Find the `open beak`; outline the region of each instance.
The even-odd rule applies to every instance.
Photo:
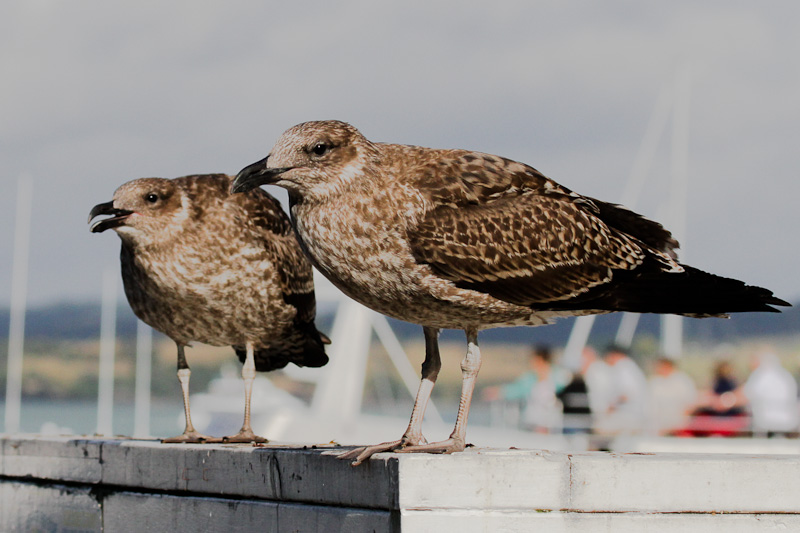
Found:
[[[124,225],[126,219],[134,212],[115,208],[112,201],[94,206],[90,212],[88,220],[89,224],[95,218],[100,215],[111,215],[111,217],[96,221],[90,228],[91,233],[99,233],[109,229]]]
[[[291,169],[289,168],[267,168],[267,163],[269,156],[244,168],[237,175],[231,186],[231,193],[239,193],[249,191],[261,185],[275,183],[279,175]]]

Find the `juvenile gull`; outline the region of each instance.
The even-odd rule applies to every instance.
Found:
[[[137,317],[168,336],[176,343],[178,354],[178,377],[182,388],[186,425],[184,433],[163,442],[198,442],[216,440],[199,433],[192,426],[189,403],[189,369],[183,349],[193,341],[219,346],[231,345],[243,364],[242,375],[245,386],[245,409],[243,426],[239,434],[222,439],[228,442],[266,441],[253,433],[250,423],[250,399],[256,371],[268,371],[283,368],[290,362],[300,366],[321,367],[329,361],[322,344],[329,342],[314,326],[315,300],[311,265],[300,249],[288,219],[277,200],[259,188],[242,195],[230,195],[232,177],[222,174],[188,176],[174,179],[146,178],[127,182],[116,190],[113,201],[95,206],[89,216],[89,221],[100,215],[111,215],[91,225],[91,232],[98,233],[112,228],[120,236],[122,276],[127,299]]]
[[[777,311],[770,305],[789,305],[765,289],[710,274],[677,262],[677,243],[665,228],[623,207],[579,195],[545,177],[530,166],[493,155],[461,150],[446,150],[370,142],[350,125],[339,121],[305,122],[286,131],[266,158],[241,170],[233,185],[233,191],[247,191],[261,184],[275,184],[289,190],[292,220],[300,241],[317,268],[348,296],[381,313],[423,326],[427,346],[421,381],[408,428],[401,439],[343,454],[357,464],[378,451],[450,453],[463,450],[470,402],[481,360],[477,339],[478,331],[490,327],[546,324],[556,317],[624,311],[678,314],[695,317],[720,316],[742,311]],[[461,365],[463,378],[461,398],[455,427],[448,440],[427,444],[420,430],[424,411],[441,365],[438,350],[438,334],[441,328],[464,329],[469,347]]]

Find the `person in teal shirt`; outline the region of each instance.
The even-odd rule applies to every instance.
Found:
[[[489,401],[503,400],[509,402],[518,402],[524,406],[527,402],[534,387],[538,381],[552,377],[555,385],[555,391],[557,395],[568,384],[571,378],[571,373],[552,364],[552,351],[548,345],[537,345],[532,350],[529,360],[529,369],[512,382],[501,386],[486,387],[483,393],[483,398]]]

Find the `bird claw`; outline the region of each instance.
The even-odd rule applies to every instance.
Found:
[[[345,460],[355,459],[351,464],[351,466],[357,466],[374,454],[384,452],[393,451],[402,446],[403,440],[401,439],[396,441],[386,442],[371,446],[355,448],[338,456],[338,459]]]
[[[221,442],[226,443],[269,443],[268,439],[254,434],[253,430],[247,429],[248,430],[243,429],[235,435],[222,437]]]
[[[178,436],[167,438],[161,440],[162,443],[194,443],[199,444],[223,442],[221,438],[208,436],[195,431],[188,431]]]
[[[463,451],[466,447],[465,442],[461,439],[451,437],[443,441],[426,444],[412,445],[396,450],[397,453],[424,453],[449,454]]]
[[[340,454],[337,458],[343,460],[355,459],[350,466],[358,466],[365,460],[377,453],[388,452],[400,452],[410,446],[426,445],[427,441],[423,435],[420,434],[415,436],[404,435],[401,439],[370,446],[356,448],[347,452]]]

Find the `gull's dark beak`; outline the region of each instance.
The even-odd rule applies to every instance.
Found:
[[[231,186],[231,194],[237,193],[246,192],[264,184],[270,184],[276,182],[279,175],[291,169],[289,168],[267,168],[267,163],[269,156],[263,159],[246,167],[239,172]]]
[[[89,224],[95,218],[100,215],[111,215],[111,217],[100,220],[95,223],[90,227],[90,231],[94,233],[99,233],[109,229],[124,225],[125,221],[132,213],[132,211],[114,208],[113,201],[95,205],[90,212],[88,220]]]

